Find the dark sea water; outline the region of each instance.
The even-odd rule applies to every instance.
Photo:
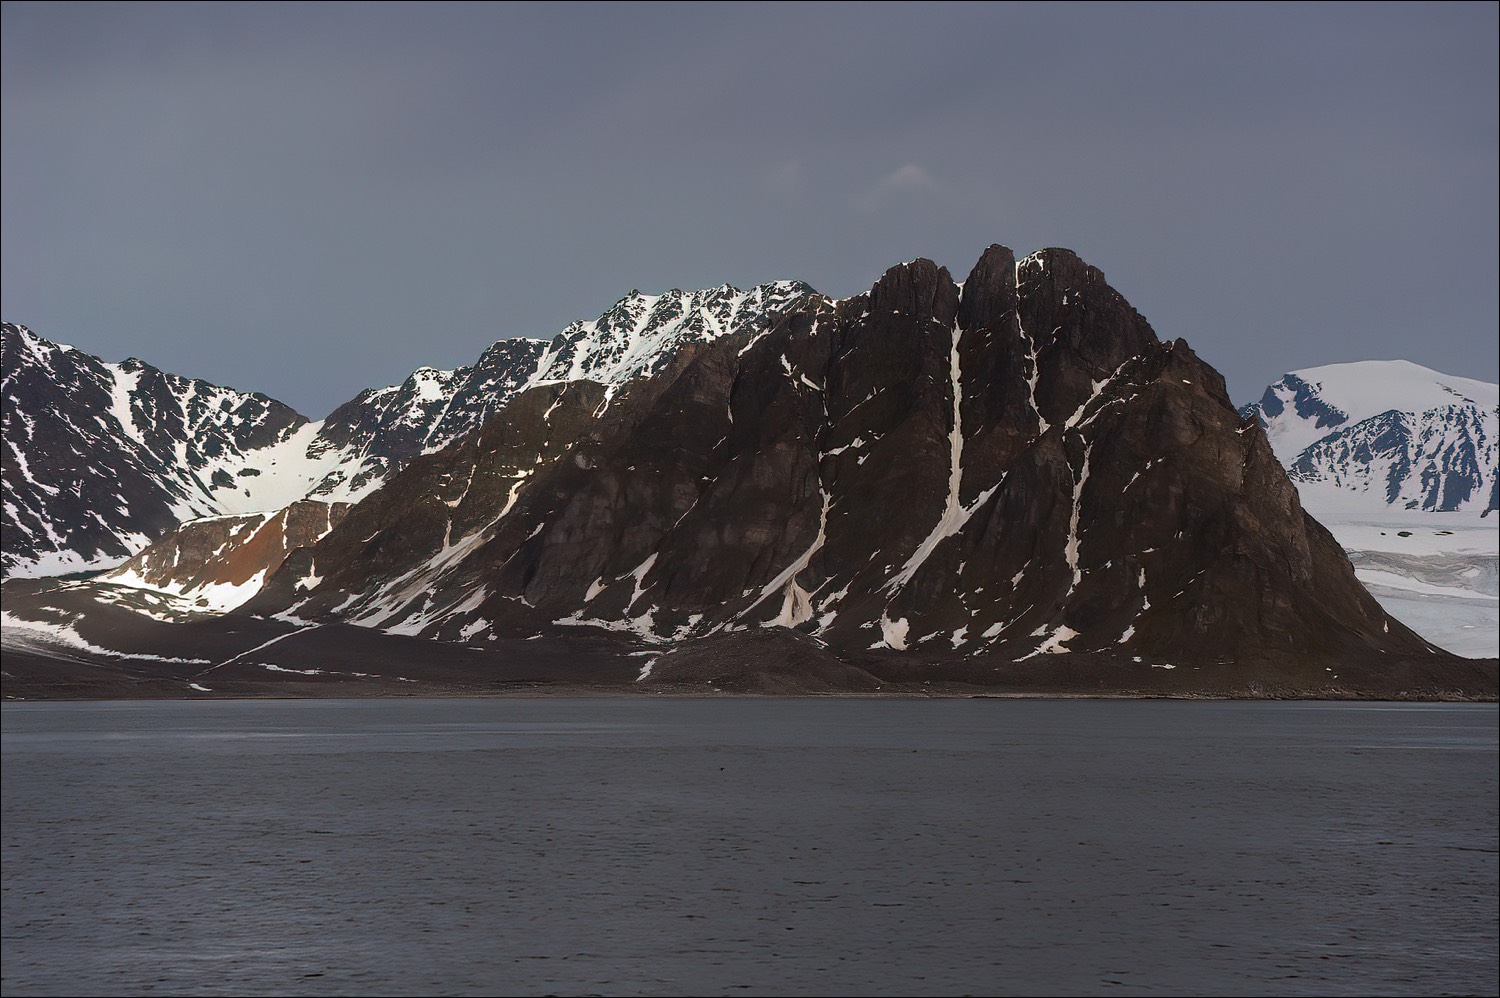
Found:
[[[626,699],[8,703],[3,709],[3,989],[5,994],[522,994],[1491,993],[1497,992],[1497,708],[1493,705],[1382,705],[1130,701]]]

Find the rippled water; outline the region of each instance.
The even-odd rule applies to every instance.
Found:
[[[870,994],[1192,992],[1240,993],[1495,992],[1497,981],[1497,717],[1495,705],[1359,705],[1126,701],[621,699],[6,704],[3,714],[3,987],[6,994],[697,993]]]

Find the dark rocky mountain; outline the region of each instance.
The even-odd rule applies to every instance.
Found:
[[[1428,652],[1427,644],[1386,615],[1357,582],[1340,548],[1301,508],[1259,425],[1235,412],[1219,375],[1180,341],[1163,343],[1099,272],[1063,249],[1015,260],[1008,249],[992,247],[959,288],[945,270],[923,259],[892,269],[866,294],[837,303],[818,297],[758,338],[730,337],[676,353],[669,367],[627,388],[602,415],[603,389],[587,381],[528,389],[472,439],[416,461],[312,548],[295,553],[250,608],[469,643],[574,628],[618,631],[654,643],[770,625],[796,628],[845,653],[918,651],[1019,660],[1039,654],[1090,651],[1161,662]],[[309,575],[321,580],[309,591],[290,584]]]
[[[1361,586],[1340,546],[1303,509],[1258,420],[1235,412],[1220,376],[1181,340],[1163,342],[1099,271],[1062,249],[1021,258],[995,245],[961,283],[926,259],[891,268],[867,293],[836,302],[792,285],[777,313],[731,328],[710,309],[687,310],[632,294],[589,332],[554,339],[532,376],[476,431],[415,456],[310,545],[291,549],[254,598],[226,616],[202,620],[109,579],[49,587],[8,583],[7,612],[30,657],[62,641],[73,660],[188,689],[256,691],[291,671],[318,685],[426,680],[472,691],[534,681],[788,692],[948,688],[1319,695],[1495,695],[1494,663],[1469,663],[1437,650],[1386,613]],[[241,577],[248,565],[230,550],[265,526],[236,524],[200,544]],[[181,575],[185,543],[142,560]],[[86,674],[48,659],[49,682],[87,684]]]

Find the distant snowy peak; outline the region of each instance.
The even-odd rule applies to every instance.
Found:
[[[1258,417],[1281,461],[1290,466],[1309,445],[1335,430],[1393,410],[1413,414],[1469,401],[1483,409],[1493,410],[1500,401],[1500,385],[1447,375],[1405,360],[1389,360],[1334,364],[1290,372],[1268,387],[1259,402],[1243,408],[1244,414]]]
[[[1322,494],[1316,505],[1362,506],[1374,509],[1382,505],[1411,511],[1492,513],[1497,509],[1497,407],[1500,403],[1500,386],[1440,373],[1407,361],[1365,361],[1293,371],[1268,387],[1260,401],[1244,408],[1243,414],[1259,418],[1277,455],[1301,488]]]
[[[802,281],[781,281],[742,291],[730,285],[690,292],[674,290],[655,296],[632,291],[596,320],[573,322],[553,339],[539,361],[532,385],[587,380],[605,384],[607,397],[612,397],[629,380],[656,372],[684,343],[705,342],[744,331],[759,332],[807,301],[816,292]]]

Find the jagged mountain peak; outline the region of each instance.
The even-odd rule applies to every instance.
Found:
[[[701,641],[684,661],[639,664],[641,682],[709,676],[769,633],[817,650],[826,674],[871,683],[936,680],[1110,690],[1171,675],[1192,691],[1200,668],[1241,690],[1267,676],[1296,690],[1336,689],[1337,670],[1443,657],[1374,602],[1333,538],[1306,514],[1259,421],[1234,411],[1220,375],[1179,338],[1164,342],[1100,271],[1063,249],[1021,256],[998,244],[986,250],[961,285],[938,263],[920,258],[889,269],[864,293],[834,301],[795,284],[628,296],[596,320],[571,324],[552,340],[489,348],[473,368],[422,374],[359,399],[315,428],[323,441],[334,422],[352,427],[337,470],[369,468],[383,431],[354,432],[363,412],[380,428],[410,422],[423,453],[392,454],[376,488],[347,510],[333,504],[190,527],[98,586],[66,586],[74,607],[114,601],[108,590],[127,576],[180,595],[197,614],[221,587],[265,586],[216,631],[197,620],[193,634],[225,637],[256,617],[280,635],[235,646],[236,665],[251,670],[307,635],[383,631],[390,648],[412,649],[415,637],[467,646],[489,685],[515,677],[509,638],[591,639],[621,660]],[[509,354],[531,359],[495,410],[476,370]],[[434,432],[455,409],[479,419],[476,430],[445,438]],[[418,404],[422,385],[449,378],[454,389],[430,411]],[[210,564],[183,567],[197,549],[210,550]]]
[[[1179,339],[1165,343],[1100,273],[1069,252],[1049,249],[1020,259],[996,245],[978,261],[962,291],[945,268],[923,258],[889,268],[867,293],[838,302],[808,297],[750,338],[709,338],[678,363],[658,368],[612,408],[599,409],[600,393],[537,380],[481,436],[410,467],[307,552],[295,554],[255,607],[313,619],[347,619],[404,633],[480,643],[492,637],[593,627],[660,643],[763,626],[795,627],[843,651],[1017,658],[1062,652],[1193,657],[1276,655],[1277,642],[1295,641],[1314,655],[1425,644],[1385,616],[1360,587],[1335,543],[1306,518],[1260,427],[1235,413],[1220,376]],[[639,333],[651,309],[631,313],[626,327]],[[309,591],[288,580],[319,578]]]
[[[606,386],[606,399],[612,398],[630,380],[657,371],[687,343],[704,343],[741,331],[759,332],[773,324],[781,315],[814,294],[808,285],[795,281],[779,281],[742,291],[728,284],[689,293],[677,290],[649,296],[635,289],[597,319],[573,321],[550,342],[538,363],[531,385],[589,380]]]

